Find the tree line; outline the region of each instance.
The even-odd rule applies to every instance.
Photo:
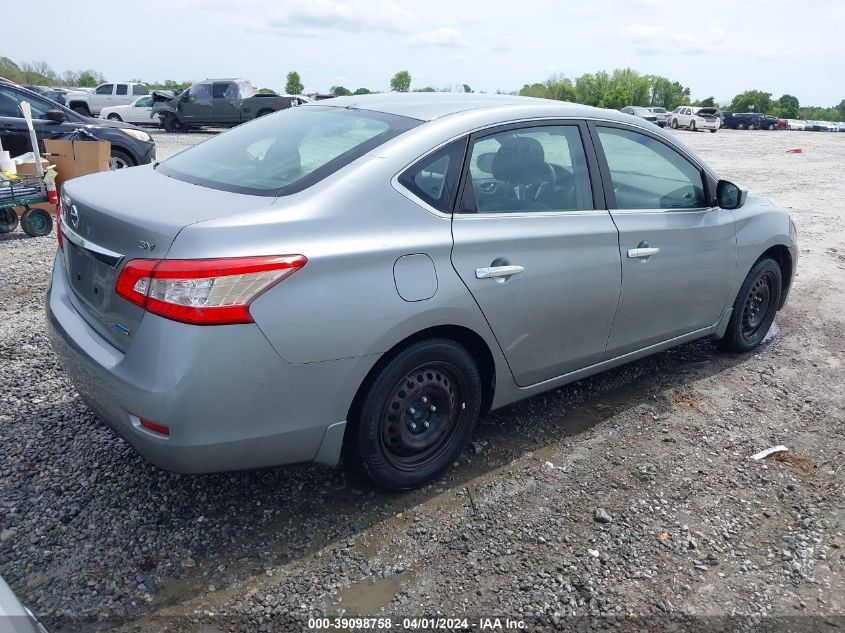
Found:
[[[668,78],[657,75],[644,75],[630,68],[617,68],[610,72],[604,71],[583,74],[573,79],[561,74],[552,75],[544,81],[524,84],[521,89],[514,91],[496,91],[501,93],[561,100],[599,107],[617,109],[627,106],[663,107],[670,111],[681,105],[718,106],[713,96],[698,100],[692,100],[690,88]],[[845,121],[845,99],[833,107],[802,106],[796,96],[785,94],[774,100],[772,93],[754,89],[737,94],[729,103],[721,104],[722,109],[737,112],[757,112],[784,118]],[[0,57],[0,76],[19,84],[76,87],[94,87],[107,80],[102,74],[92,69],[58,73],[45,61],[17,63],[6,57]],[[467,83],[437,88],[430,85],[412,88],[412,75],[405,69],[393,74],[389,82],[390,90],[396,92],[473,92]],[[299,73],[295,70],[288,72],[285,81],[285,92],[289,94],[304,94],[305,86]],[[179,92],[189,87],[193,82],[168,79],[158,82],[144,82],[152,88]],[[331,86],[330,93],[335,96],[372,94],[380,91],[362,87],[353,89],[340,85]]]

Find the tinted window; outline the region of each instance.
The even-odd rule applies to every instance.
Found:
[[[151,107],[153,103],[152,97],[142,97],[135,102],[135,107]]]
[[[120,95],[127,95],[128,93],[128,85],[126,84],[117,84],[116,86],[116,90],[115,94]]]
[[[113,84],[104,84],[96,88],[95,92],[99,95],[111,95],[113,92]]]
[[[20,101],[26,101],[30,104],[34,118],[43,118],[45,113],[54,108],[50,103],[44,100],[20,93],[8,88],[0,87],[0,116],[24,118],[19,106]]]
[[[430,205],[443,212],[450,213],[456,196],[467,140],[464,138],[445,147],[422,159],[402,174],[399,179],[401,184]]]
[[[137,96],[144,95],[149,95],[149,89],[144,85],[138,84],[134,84],[132,90],[132,94]]]
[[[560,125],[513,129],[481,138],[474,142],[470,150],[469,176],[461,205],[461,212],[496,213],[514,213],[530,211],[557,211],[593,209],[592,194],[586,158],[578,125]]]
[[[632,131],[615,128],[598,127],[599,136],[609,169],[618,209],[656,209],[699,208],[707,206],[701,171],[677,152],[651,136]]]
[[[216,99],[224,98],[228,98],[231,93],[230,88],[234,88],[234,84],[228,83],[214,83],[213,88],[212,97]]]
[[[394,137],[418,125],[419,121],[404,117],[368,111],[316,106],[289,109],[249,122],[192,147],[160,164],[158,168],[162,173],[185,181],[223,190],[271,196],[297,192],[322,179]]]
[[[210,84],[205,83],[195,84],[189,88],[189,96],[193,99],[206,99],[210,98],[211,94],[211,88]]]

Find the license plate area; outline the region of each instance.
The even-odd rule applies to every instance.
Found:
[[[75,294],[81,299],[95,312],[102,315],[107,312],[115,281],[115,269],[87,254],[85,250],[66,240],[66,253],[67,275],[71,286]]]

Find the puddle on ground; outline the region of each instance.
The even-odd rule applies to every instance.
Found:
[[[378,615],[384,607],[388,605],[402,584],[403,578],[400,574],[394,574],[371,581],[363,581],[352,585],[334,595],[326,605],[326,613],[327,617],[338,616],[371,616]]]

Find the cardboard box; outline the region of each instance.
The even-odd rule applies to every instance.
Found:
[[[19,176],[33,176],[37,175],[36,170],[36,165],[34,161],[18,164],[16,166],[16,171]],[[42,157],[41,162],[45,174],[51,163],[46,159]]]
[[[56,181],[57,188],[59,192],[64,182],[73,178],[110,169],[110,141],[72,140],[56,140],[44,139],[45,151],[50,155],[49,160],[55,167],[58,174]]]

